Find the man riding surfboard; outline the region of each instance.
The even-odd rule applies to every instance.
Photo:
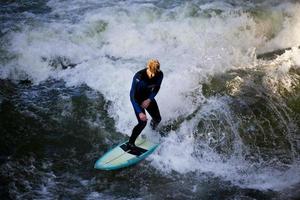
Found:
[[[145,110],[149,113],[152,118],[150,124],[153,130],[157,127],[161,120],[161,116],[159,110],[155,97],[159,91],[163,78],[163,73],[160,69],[160,64],[158,60],[154,59],[150,59],[147,64],[146,68],[139,71],[134,75],[130,92],[130,99],[132,103],[138,122],[138,124],[133,128],[131,136],[128,143],[128,147],[131,148],[135,147],[135,141],[145,127],[147,123],[147,118]]]

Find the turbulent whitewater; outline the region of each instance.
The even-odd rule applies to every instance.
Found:
[[[0,6],[0,100],[0,199],[226,199],[296,199],[300,197],[300,11],[300,3],[294,0],[286,1],[257,0],[245,1],[232,0],[214,1],[203,0],[181,1],[154,0],[146,1],[95,0],[81,1],[41,0],[27,1],[1,1]],[[159,128],[168,135],[162,138],[147,127],[142,133],[149,138],[162,144],[146,161],[136,166],[116,172],[100,172],[92,169],[96,159],[114,145],[123,141],[129,136],[136,121],[129,95],[132,78],[136,71],[143,68],[149,58],[158,58],[165,76],[157,99],[163,120]]]

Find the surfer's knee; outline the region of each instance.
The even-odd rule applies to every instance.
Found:
[[[157,126],[161,121],[162,120],[160,116],[157,117],[152,119],[151,122],[156,124]]]
[[[147,121],[144,121],[140,120],[139,122],[139,126],[143,128],[147,125]]]

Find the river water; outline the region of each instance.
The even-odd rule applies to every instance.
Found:
[[[300,199],[300,49],[300,2],[293,0],[288,1],[272,0],[250,0],[246,1],[230,0],[217,1],[207,0],[174,1],[164,0],[101,0],[53,0],[21,1],[7,0],[0,3],[0,147],[0,199]],[[158,131],[166,133],[164,138],[147,126],[143,132],[150,139],[161,143],[158,149],[144,161],[135,166],[116,171],[101,171],[93,169],[94,162],[110,148],[127,139],[136,123],[135,117],[129,98],[129,92],[133,75],[144,67],[148,58],[157,58],[160,62],[164,77],[161,89],[156,98],[163,118]]]

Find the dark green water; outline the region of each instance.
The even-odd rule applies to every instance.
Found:
[[[82,199],[86,198],[115,199],[129,199],[133,198],[154,199],[206,199],[237,198],[245,196],[261,199],[269,199],[279,194],[275,192],[240,188],[209,174],[198,172],[194,172],[183,174],[173,172],[166,174],[150,166],[148,160],[133,167],[113,172],[103,172],[93,169],[94,161],[109,148],[125,139],[122,135],[114,130],[114,122],[108,115],[106,111],[106,104],[101,95],[85,86],[66,88],[62,82],[48,81],[37,86],[16,85],[8,81],[0,81],[6,88],[1,90],[2,97],[1,110],[1,128],[2,132],[1,143],[1,199],[37,199],[41,198],[52,199]],[[89,124],[97,120],[103,125],[93,127]]]

